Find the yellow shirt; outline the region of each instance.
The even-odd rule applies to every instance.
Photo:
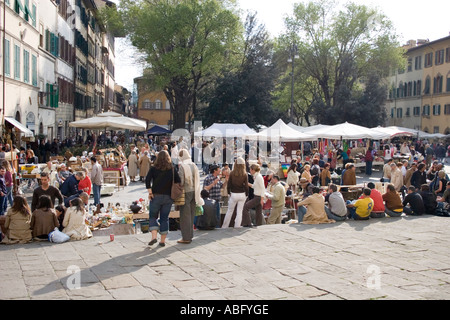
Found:
[[[358,215],[359,216],[363,218],[369,216],[373,209],[374,203],[373,199],[372,199],[369,197],[366,198],[358,199],[354,204],[355,209],[356,207],[356,212]]]

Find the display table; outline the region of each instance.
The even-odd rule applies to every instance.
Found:
[[[120,188],[120,186],[126,186],[127,184],[127,169],[126,164],[123,164],[122,166],[118,168],[105,167],[101,168],[103,169],[103,174],[104,182],[107,183],[113,183],[117,186],[116,187]]]

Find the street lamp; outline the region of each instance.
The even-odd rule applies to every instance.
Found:
[[[291,105],[290,112],[291,122],[295,124],[294,119],[294,73],[295,59],[299,58],[298,52],[298,48],[296,44],[292,44],[290,47],[290,51],[289,56],[288,63],[292,63],[292,70],[290,74],[291,76]]]

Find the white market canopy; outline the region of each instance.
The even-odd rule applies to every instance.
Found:
[[[289,126],[280,119],[270,127],[266,129],[262,130],[258,133],[248,135],[244,138],[251,140],[268,141],[294,142],[301,141],[309,141],[314,140],[314,136],[306,133],[303,133]]]
[[[307,133],[314,136],[315,138],[344,140],[361,139],[365,139],[365,138],[377,140],[383,139],[387,139],[389,135],[388,134],[372,130],[372,129],[357,125],[346,122],[344,123],[335,125],[325,126],[318,127],[314,129],[308,130]]]
[[[215,123],[204,130],[195,132],[194,135],[196,137],[215,137],[230,138],[237,137],[239,138],[249,134],[255,134],[256,132],[245,124],[220,123]]]
[[[108,112],[108,113],[99,114],[98,116],[90,118],[80,120],[69,123],[70,128],[71,127],[88,129],[109,130],[126,130],[126,129],[134,131],[146,131],[147,125],[145,121],[127,117],[116,113],[112,113]]]

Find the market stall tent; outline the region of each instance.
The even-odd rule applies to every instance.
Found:
[[[236,137],[240,138],[248,134],[253,134],[257,132],[250,128],[245,124],[220,123],[215,123],[204,130],[195,132],[194,135],[196,137],[216,137],[231,138]]]
[[[328,139],[346,140],[359,139],[365,139],[365,138],[377,140],[384,139],[389,135],[381,132],[374,131],[369,128],[345,122],[345,123],[334,125],[317,127],[317,128],[305,132],[315,137],[315,138]]]
[[[291,142],[310,141],[314,139],[314,136],[306,133],[303,133],[289,126],[283,122],[284,121],[280,119],[268,128],[260,131],[259,133],[249,134],[244,137],[249,140],[270,141]]]
[[[168,134],[172,133],[172,131],[160,126],[156,125],[152,126],[147,132],[147,134],[152,135],[161,135]]]

